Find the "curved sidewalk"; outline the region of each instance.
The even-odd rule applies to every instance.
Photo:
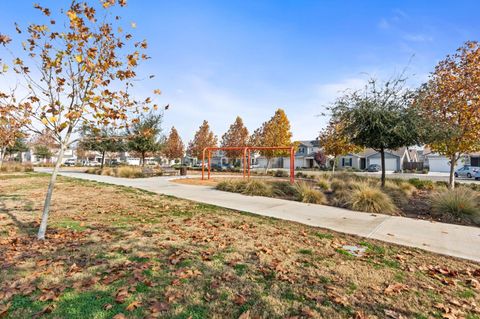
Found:
[[[433,222],[402,217],[358,212],[329,206],[310,204],[265,197],[250,196],[214,190],[210,187],[187,185],[171,182],[172,178],[164,177],[157,177],[141,179],[129,179],[95,175],[77,172],[62,171],[60,175],[76,178],[84,179],[118,185],[135,187],[153,192],[177,197],[260,215],[298,222],[309,225],[397,244],[418,248],[446,255],[468,259],[480,262],[480,228]]]

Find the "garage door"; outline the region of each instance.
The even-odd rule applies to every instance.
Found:
[[[397,160],[394,158],[386,158],[385,161],[385,170],[388,171],[393,171],[397,170]],[[369,164],[377,164],[381,166],[381,158],[370,158],[369,162],[371,163]]]

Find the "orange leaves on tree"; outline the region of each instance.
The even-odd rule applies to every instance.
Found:
[[[429,80],[419,91],[417,103],[422,116],[430,122],[433,127],[433,140],[429,144],[432,150],[446,156],[451,159],[451,169],[450,188],[454,186],[453,170],[462,153],[476,152],[480,150],[480,102],[478,95],[480,84],[480,43],[472,41],[468,41],[453,54],[448,56],[437,65]]]
[[[173,160],[178,159],[183,157],[184,153],[184,145],[175,127],[172,127],[172,128],[164,146],[163,153],[169,160]]]
[[[221,145],[223,147],[238,147],[247,146],[249,139],[249,134],[248,130],[244,125],[242,118],[238,115],[235,122],[231,125],[226,133],[222,136]],[[242,157],[242,151],[229,150],[225,153],[230,159],[234,159]]]
[[[214,134],[210,129],[208,121],[204,120],[204,121],[195,134],[193,140],[189,144],[188,149],[188,153],[192,156],[197,158],[201,158],[204,148],[211,147],[217,147],[217,138]]]

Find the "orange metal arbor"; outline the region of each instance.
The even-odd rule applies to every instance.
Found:
[[[211,171],[211,152],[221,150],[232,150],[243,151],[242,163],[243,165],[243,177],[250,177],[251,151],[262,150],[290,150],[290,181],[293,185],[294,181],[294,147],[245,147],[208,147],[203,150],[202,161],[202,180],[206,179],[205,178],[205,159],[207,154],[207,161],[208,175],[207,179],[210,179]]]

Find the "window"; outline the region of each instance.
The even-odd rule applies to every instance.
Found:
[[[350,167],[352,166],[352,158],[342,158],[342,166],[347,167],[347,166]]]

